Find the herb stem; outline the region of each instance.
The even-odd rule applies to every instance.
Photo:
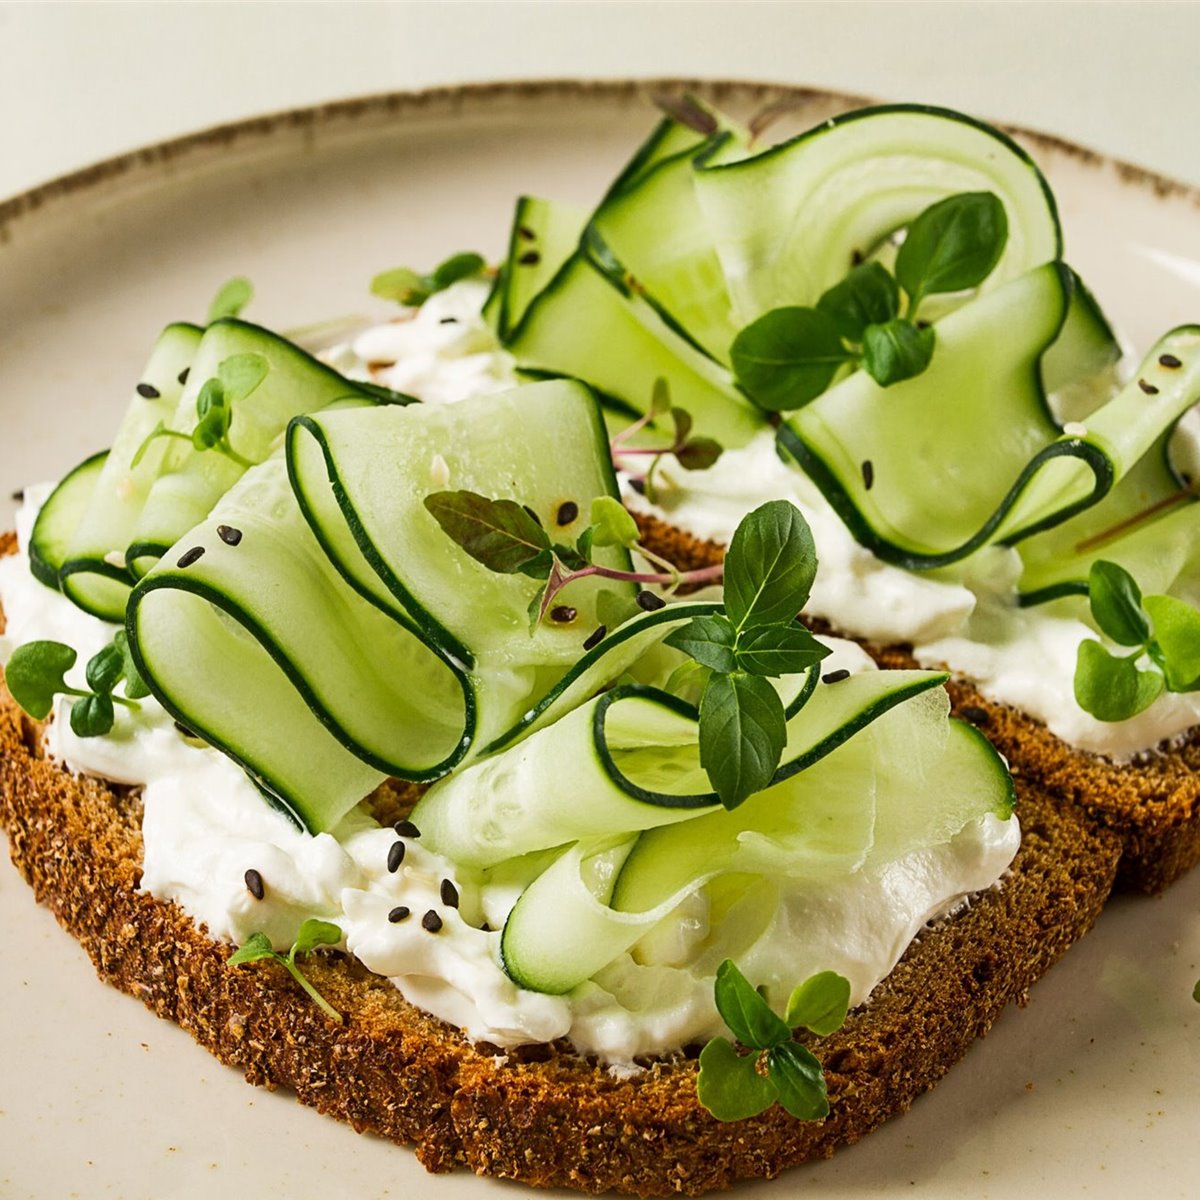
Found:
[[[109,698],[114,702],[123,706],[132,711],[141,711],[141,705],[136,701],[110,693]]]
[[[241,467],[248,469],[255,465],[257,465],[237,452],[225,441],[217,447],[221,453]]]
[[[286,956],[276,955],[278,959],[316,1004],[332,1019],[341,1024],[345,1022],[342,1014],[332,1007],[310,982],[295,964],[293,955]]]

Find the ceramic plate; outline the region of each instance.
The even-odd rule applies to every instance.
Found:
[[[337,314],[373,311],[366,284],[377,270],[404,263],[426,266],[460,248],[500,255],[515,195],[524,192],[592,202],[655,119],[645,85],[550,83],[482,87],[370,99],[251,121],[138,152],[59,181],[0,206],[0,519],[7,519],[9,492],[27,482],[57,476],[109,439],[150,343],[169,319],[200,319],[218,284],[237,272],[251,276],[259,292],[250,315],[271,327],[295,327]],[[915,1195],[950,1198],[1192,1196],[1200,1173],[1200,1010],[1190,996],[1200,969],[1200,871],[1160,899],[1117,898],[1091,934],[931,1093],[858,1146],[771,1183],[743,1185],[735,1194],[767,1200],[810,1188],[835,1196]],[[97,981],[86,958],[6,863],[0,870],[4,1047],[0,1057],[0,1194],[12,1200],[68,1197],[182,1200],[228,1193],[304,1198],[413,1196],[460,1200],[514,1193],[512,1186],[463,1174],[428,1177],[409,1151],[354,1132],[296,1104],[290,1095],[252,1089],[178,1030]],[[1021,135],[1051,181],[1062,211],[1068,254],[1132,344],[1143,347],[1172,324],[1200,318],[1200,196],[1185,188],[1043,136]],[[744,116],[785,95],[797,102],[777,132],[796,131],[855,104],[848,97],[740,84],[701,84],[694,89]]]

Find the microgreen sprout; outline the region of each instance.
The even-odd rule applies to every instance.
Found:
[[[825,391],[845,366],[862,366],[880,386],[887,387],[923,373],[932,359],[936,335],[931,325],[919,319],[919,309],[927,296],[966,290],[980,285],[998,264],[1008,238],[1007,218],[1003,203],[990,192],[952,194],[924,210],[908,226],[891,274],[879,261],[860,263],[820,297],[814,307],[794,306],[772,309],[741,330],[731,346],[731,360],[738,383],[755,402],[769,411],[799,409]]]
[[[198,392],[196,404],[197,422],[190,433],[168,429],[161,420],[142,443],[133,457],[131,467],[136,468],[153,442],[159,438],[177,439],[188,443],[198,452],[214,450],[246,469],[255,464],[234,450],[229,438],[233,417],[233,405],[248,398],[261,384],[269,372],[269,364],[263,356],[255,353],[240,353],[223,360],[218,367],[217,375],[206,380]]]
[[[406,307],[419,307],[432,295],[448,288],[461,280],[479,277],[486,272],[486,262],[479,253],[465,252],[451,255],[428,274],[421,274],[408,267],[395,268],[376,275],[371,281],[370,291],[381,298],[395,301]]]
[[[713,466],[723,454],[723,446],[713,438],[693,435],[693,418],[687,410],[672,406],[668,384],[664,378],[655,380],[648,412],[612,438],[610,448],[615,464],[632,478],[640,480],[647,498],[653,502],[657,499],[653,475],[665,457],[673,457],[686,470],[702,470]],[[669,415],[674,427],[674,436],[670,444],[665,446],[630,446],[628,440],[650,424]],[[646,455],[652,460],[644,476],[638,476],[629,470],[626,459]]]
[[[209,307],[207,318],[209,324],[221,319],[237,317],[253,298],[254,290],[250,281],[244,277],[233,277],[222,286],[214,297]]]
[[[18,647],[11,656],[5,674],[8,690],[18,705],[34,719],[43,720],[50,714],[56,694],[77,697],[70,710],[70,726],[78,737],[87,738],[105,735],[112,729],[115,719],[114,703],[135,711],[141,706],[136,702],[150,694],[133,661],[125,631],[119,629],[111,642],[89,660],[85,672],[88,690],[67,685],[64,675],[75,666],[78,656],[72,647],[56,641],[32,641]],[[124,679],[124,696],[115,695],[115,690]]]
[[[793,1037],[793,1029],[802,1027],[824,1037],[839,1029],[847,1016],[850,991],[849,981],[831,970],[814,975],[793,990],[784,1019],[777,1015],[731,960],[726,959],[717,970],[714,994],[718,1011],[736,1040],[751,1053],[741,1054],[732,1042],[720,1036],[709,1041],[700,1055],[697,1094],[702,1105],[719,1121],[734,1121],[756,1116],[777,1102],[794,1117],[803,1120],[820,1120],[830,1112],[823,1066],[813,1053]],[[765,1056],[765,1074],[758,1068]]]
[[[1144,710],[1165,690],[1178,693],[1200,691],[1200,611],[1181,600],[1167,595],[1143,596],[1135,580],[1123,567],[1105,560],[1094,561],[1089,572],[1088,591],[1091,614],[1098,628],[1114,643],[1131,651],[1115,655],[1098,640],[1086,639],[1078,648],[1073,691],[1079,706],[1102,721],[1122,721]]]
[[[261,932],[254,932],[241,947],[229,957],[228,965],[235,966],[267,959],[274,960],[286,969],[312,999],[331,1019],[340,1024],[344,1022],[342,1014],[332,1007],[303,974],[295,962],[297,955],[309,954],[318,946],[338,945],[343,935],[336,924],[312,918],[303,922],[289,952],[285,955],[276,952],[268,936]]]

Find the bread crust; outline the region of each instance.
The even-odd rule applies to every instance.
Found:
[[[696,1099],[694,1056],[655,1062],[633,1079],[620,1079],[561,1045],[533,1047],[503,1056],[407,1003],[390,983],[344,955],[313,956],[304,969],[347,1021],[330,1022],[287,975],[271,964],[229,968],[230,946],[213,940],[177,906],[139,891],[142,853],[139,793],[71,775],[42,755],[40,727],[20,712],[0,685],[0,821],[8,832],[12,859],[37,896],[88,952],[101,978],[182,1026],[203,1046],[259,1086],[292,1088],[301,1101],[354,1126],[415,1147],[419,1160],[433,1172],[458,1166],[530,1184],[650,1196],[700,1193],[752,1177],[766,1177],[855,1141],[929,1089],[1012,1002],[1023,1003],[1029,988],[1094,921],[1110,892],[1123,843],[1076,807],[1059,805],[1026,781],[1019,783],[1023,846],[1004,882],[919,938],[870,1000],[815,1049],[826,1065],[832,1111],[820,1124],[794,1121],[777,1106],[752,1120],[722,1125]],[[412,794],[384,796],[384,804],[403,805]]]
[[[1200,862],[1200,726],[1193,728],[1184,739],[1164,744],[1124,764],[1099,754],[1074,748],[1049,731],[1041,721],[1017,709],[987,699],[970,680],[955,675],[948,686],[955,714],[976,724],[1008,760],[1012,773],[1073,805],[1098,824],[1115,832],[1124,843],[1116,887],[1153,894],[1160,892]],[[653,517],[635,513],[645,543],[683,569],[711,565],[723,558],[724,547],[695,537]],[[855,638],[881,665],[891,668],[918,667],[910,645],[880,645],[865,639]],[[831,623],[812,622],[817,631],[840,633]]]

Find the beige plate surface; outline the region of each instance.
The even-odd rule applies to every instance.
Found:
[[[7,521],[9,493],[24,483],[58,475],[108,440],[153,335],[169,319],[199,319],[218,284],[238,272],[258,285],[253,319],[281,328],[371,309],[365,283],[378,269],[403,263],[424,266],[459,248],[499,254],[516,193],[591,201],[655,119],[642,91],[626,85],[537,84],[387,98],[258,121],[139,153],[0,206],[0,520]],[[1194,1196],[1200,1174],[1200,1012],[1190,995],[1200,969],[1200,871],[1160,900],[1116,900],[1091,935],[928,1097],[863,1143],[829,1162],[736,1191],[763,1200],[813,1189],[834,1196],[1012,1197]],[[0,869],[0,925],[5,941],[1,996],[6,1030],[0,1060],[0,1194],[5,1200],[120,1197],[130,1200],[190,1200],[219,1194],[464,1200],[516,1189],[465,1175],[427,1177],[410,1153],[321,1118],[284,1095],[255,1090],[137,1003],[97,983],[84,955],[5,864]],[[1046,139],[1027,139],[1059,196],[1070,259],[1135,346],[1178,322],[1200,319],[1200,203],[1195,194]],[[802,107],[780,124],[780,132],[802,128],[848,105],[846,99],[801,93]],[[783,91],[737,85],[702,89],[745,114]]]

